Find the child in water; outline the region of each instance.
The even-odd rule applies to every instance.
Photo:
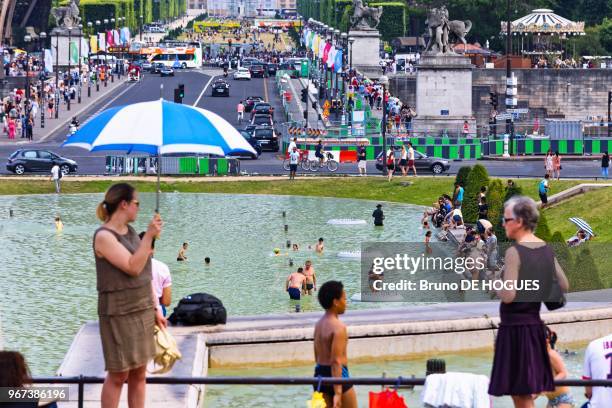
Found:
[[[59,215],[55,217],[55,223],[56,231],[58,232],[62,232],[63,230],[63,223],[60,216]]]
[[[293,243],[292,248],[293,251],[299,251],[299,247],[297,243]]]
[[[425,249],[427,254],[431,254],[432,253],[432,249],[430,246],[430,242],[432,234],[431,230],[428,230],[425,235]]]
[[[185,254],[188,248],[188,243],[186,242],[184,242],[177,256],[177,261],[186,261],[187,259],[186,254]]]

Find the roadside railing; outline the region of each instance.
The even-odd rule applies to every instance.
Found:
[[[149,384],[180,385],[288,385],[292,386],[305,385],[332,385],[336,384],[349,385],[386,385],[398,388],[420,386],[425,385],[425,378],[405,377],[362,377],[350,378],[328,377],[147,377],[145,381]],[[32,384],[78,384],[78,407],[82,408],[84,404],[84,384],[101,384],[105,382],[105,377],[94,377],[78,376],[76,377],[37,377],[32,379]],[[612,380],[593,380],[567,379],[554,381],[555,386],[561,386],[582,387],[586,386],[597,387],[612,387]]]

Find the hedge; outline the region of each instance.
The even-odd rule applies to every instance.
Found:
[[[467,183],[465,186],[464,197],[462,207],[462,211],[464,220],[469,223],[475,223],[478,219],[478,211],[479,195],[481,187],[488,187],[489,181],[488,173],[485,167],[477,163],[471,170],[467,178]]]

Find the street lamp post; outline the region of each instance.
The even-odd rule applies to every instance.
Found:
[[[39,35],[41,53],[42,71],[39,79],[41,84],[40,87],[40,93],[39,104],[41,115],[41,122],[40,124],[41,128],[45,128],[45,108],[44,103],[45,99],[44,97],[45,80],[46,76],[45,57],[45,43],[47,36],[46,32],[40,32]]]
[[[71,95],[72,97],[71,90],[72,81],[71,66],[71,28],[68,28],[68,70],[67,68],[68,74],[68,83],[69,89],[68,87],[69,96],[67,99],[67,111],[71,111]]]
[[[140,18],[140,41],[142,41],[143,27],[143,19],[144,17],[141,13]]]
[[[88,78],[87,85],[88,83],[87,91],[87,95],[89,99],[91,96],[91,72],[90,55],[88,55]],[[87,22],[88,30],[91,34],[93,32],[92,28],[93,24],[92,22]]]
[[[56,58],[56,68],[55,72],[56,72],[55,95],[55,119],[58,119],[59,103],[59,31],[57,31],[56,34],[56,44],[55,48]]]
[[[332,73],[334,82],[334,99],[338,99],[338,76],[334,62],[333,60],[331,65],[335,67],[332,69]],[[335,40],[335,44],[336,48],[340,48],[341,50],[340,39],[340,32],[337,28],[334,31]]]
[[[96,92],[99,92],[99,76],[98,67],[96,67]],[[101,23],[101,21],[100,20],[96,20],[95,24],[96,26],[96,34],[98,37],[99,40],[99,27]],[[99,58],[97,61],[99,65]]]
[[[26,62],[25,66],[26,72],[26,76],[25,97],[26,101],[28,101],[30,96],[29,69],[30,59],[30,56],[28,52],[29,45],[32,39],[32,37],[28,34],[27,33],[24,37],[24,41],[26,45]]]
[[[385,100],[386,92],[386,88],[389,83],[388,77],[384,75],[379,78],[379,82],[383,88],[382,103],[383,101],[383,116],[382,120],[381,129],[383,145],[383,174],[387,175],[388,170],[386,165],[387,155],[387,142],[386,138],[387,116],[387,105]]]
[[[78,70],[78,101],[79,105],[81,103],[82,81],[82,75],[81,46],[82,38],[83,26],[84,25],[80,24],[78,25],[79,29],[79,33],[78,56],[79,61]]]
[[[352,60],[353,44],[356,38],[352,37],[350,37],[348,38],[349,46],[349,51],[350,55],[349,62],[349,71],[352,71],[352,64],[353,58]]]

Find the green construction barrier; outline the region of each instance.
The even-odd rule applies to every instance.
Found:
[[[223,158],[221,158],[217,160],[217,174],[221,175],[229,173],[228,172],[228,160]]]
[[[199,161],[199,174],[208,174],[210,173],[209,168],[210,168],[209,165],[210,163],[208,158],[200,158]]]
[[[197,170],[197,158],[188,157],[186,158],[180,158],[179,161],[179,174],[195,174]]]
[[[567,140],[559,140],[558,145],[559,153],[562,154],[566,154],[567,152]]]
[[[366,159],[369,160],[374,160],[376,159],[375,148],[374,146],[366,146]]]

